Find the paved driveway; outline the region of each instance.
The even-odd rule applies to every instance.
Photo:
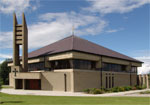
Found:
[[[74,92],[76,93],[72,92],[67,92],[55,91],[51,91],[35,90],[20,90],[16,89],[18,90],[12,89],[2,89],[1,92],[4,93],[10,94],[23,95],[35,95],[50,96],[100,96],[104,97],[115,96],[131,96],[142,97],[140,96],[145,97],[150,97],[150,94],[139,94],[139,92],[145,91],[149,90],[150,92],[150,89],[138,90],[123,92],[113,93],[108,93],[95,95],[91,94],[86,94],[82,92]]]

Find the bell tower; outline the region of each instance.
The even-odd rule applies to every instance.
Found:
[[[15,12],[13,15],[13,69],[14,69],[20,72],[27,72],[28,70],[28,31],[26,23],[26,21],[24,13],[22,15],[22,24],[18,24]],[[20,59],[20,47],[22,44],[22,56]],[[20,62],[21,61],[23,62]]]

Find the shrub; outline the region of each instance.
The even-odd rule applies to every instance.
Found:
[[[103,94],[104,92],[104,90],[95,88],[92,88],[88,89],[84,89],[83,92],[91,94]]]
[[[112,87],[112,92],[119,92],[119,87],[114,87],[113,89]]]
[[[105,92],[103,90],[99,89],[95,89],[93,92],[93,94],[103,94]]]
[[[102,90],[109,93],[112,92],[112,89],[106,89],[108,88],[104,89]]]
[[[1,84],[0,82],[0,84],[0,91],[2,87]]]
[[[119,90],[120,92],[125,91],[124,87],[119,87]]]
[[[90,93],[90,89],[84,89],[83,92],[88,93]]]
[[[133,88],[132,86],[132,90],[136,90],[138,89],[134,86]]]
[[[128,91],[132,89],[131,86],[125,86],[124,89],[126,91]]]
[[[93,94],[93,92],[97,89],[95,88],[90,88],[90,92],[88,93]]]
[[[150,91],[143,91],[145,92],[140,92],[140,94],[150,94]]]
[[[142,89],[142,86],[136,86],[137,89],[140,90]]]
[[[123,87],[116,87],[108,89],[106,88],[100,88],[102,89],[95,88],[85,89],[84,91],[85,93],[94,94],[102,94],[106,92],[108,93],[113,92],[120,92],[132,90],[143,89],[147,88],[145,87],[147,86],[136,86],[132,87],[130,86],[127,86]]]
[[[143,84],[142,89],[146,89],[146,85],[144,85]]]

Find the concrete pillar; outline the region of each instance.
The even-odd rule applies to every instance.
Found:
[[[16,89],[16,87],[17,83],[15,78],[13,78],[14,80],[14,89]]]
[[[19,66],[20,65],[19,56],[19,45],[17,45],[16,36],[16,26],[18,23],[16,18],[16,14],[14,12],[13,17],[13,65],[15,66]]]
[[[101,61],[100,60],[96,62],[96,68],[101,68]]]
[[[140,74],[138,78],[139,78],[139,86],[142,86],[142,82],[141,78],[142,78]]]
[[[142,76],[143,80],[143,84],[141,85],[145,85],[145,75]]]
[[[146,85],[149,90],[149,84],[148,75],[146,75]]]
[[[28,31],[27,27],[24,13],[23,12],[22,19],[22,67],[24,72],[27,72],[28,70]]]
[[[72,71],[71,74],[71,92],[74,92],[75,91],[74,82],[75,84],[74,79],[74,71]]]
[[[23,89],[25,90],[25,79],[22,80]]]

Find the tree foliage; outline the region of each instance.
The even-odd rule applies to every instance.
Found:
[[[5,84],[3,85],[8,85],[9,83],[9,77],[10,67],[7,66],[8,62],[7,64],[7,60],[6,60],[0,64],[0,83]]]

